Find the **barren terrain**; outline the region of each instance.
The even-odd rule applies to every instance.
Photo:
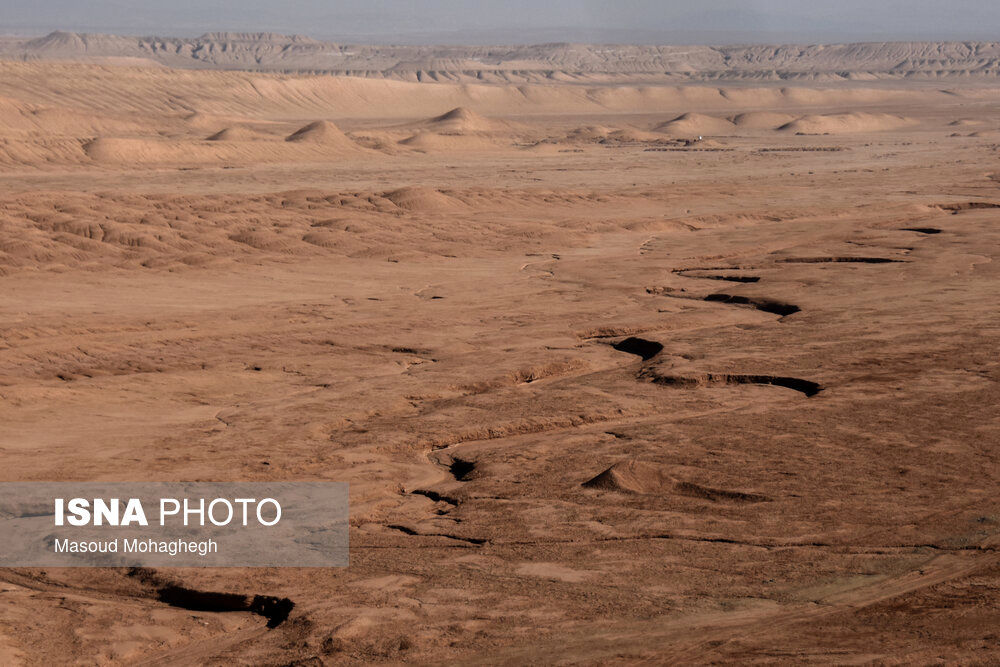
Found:
[[[725,84],[588,84],[547,75],[520,85],[357,78],[96,63],[0,62],[0,446],[5,480],[331,480],[351,483],[351,566],[343,569],[0,570],[0,663],[255,664],[439,663],[502,664],[791,661],[925,663],[995,661],[1000,619],[1000,359],[1000,190],[1000,86],[987,74],[949,79]],[[288,599],[280,615],[253,605],[256,595]]]
[[[930,81],[994,80],[1000,72],[1000,43],[994,41],[928,42],[892,42],[807,45],[802,44],[713,46],[705,45],[638,45],[553,43],[530,45],[492,46],[389,45],[330,43],[305,36],[268,33],[211,32],[195,37],[126,36],[58,31],[39,37],[0,36],[0,59],[28,61],[65,61],[186,68],[316,73],[424,82],[608,84],[682,82],[870,82],[883,80]]]

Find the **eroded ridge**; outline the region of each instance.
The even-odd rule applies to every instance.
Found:
[[[1000,203],[975,201],[973,202],[965,202],[941,204],[932,205],[936,208],[956,214],[965,211],[981,209],[993,209],[1000,208]]]

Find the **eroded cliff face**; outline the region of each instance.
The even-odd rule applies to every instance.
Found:
[[[156,64],[186,68],[217,68],[268,71],[325,73],[415,81],[548,82],[759,81],[822,81],[884,79],[992,78],[1000,74],[1000,44],[993,42],[897,42],[813,45],[686,46],[592,45],[559,43],[519,46],[408,46],[354,45],[325,42],[302,36],[270,33],[207,33],[196,38],[143,37],[55,32],[40,38],[8,38],[0,41],[0,57],[11,59],[86,59],[94,61]]]

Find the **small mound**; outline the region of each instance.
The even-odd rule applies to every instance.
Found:
[[[355,143],[364,148],[392,154],[401,152],[397,145],[397,141],[398,137],[389,132],[375,131],[370,130],[361,132],[352,132],[349,136]]]
[[[415,150],[424,151],[482,151],[496,149],[500,144],[487,137],[474,135],[450,134],[442,134],[431,132],[420,132],[412,136],[402,140],[399,144]]]
[[[806,115],[779,127],[779,131],[802,134],[832,134],[887,131],[912,125],[915,121],[907,117],[878,113],[840,113],[842,114]]]
[[[437,190],[424,187],[405,187],[400,189],[386,193],[383,196],[401,209],[416,211],[444,212],[463,209],[464,205],[459,201]]]
[[[500,128],[499,123],[490,120],[464,107],[458,107],[431,119],[425,124],[440,131],[461,132],[489,132]]]
[[[581,141],[592,141],[602,139],[606,137],[614,131],[613,129],[605,126],[595,125],[578,127],[567,133],[567,139]]]
[[[614,131],[608,134],[606,138],[612,141],[624,143],[641,143],[660,142],[664,141],[664,137],[660,134],[629,128]]]
[[[738,114],[730,119],[735,126],[744,129],[763,129],[772,130],[795,120],[797,116],[785,113],[764,111],[750,112]]]
[[[471,122],[476,122],[485,121],[484,117],[464,107],[457,107],[439,116],[432,119],[432,122],[446,122],[450,121]]]
[[[698,113],[686,113],[671,120],[656,126],[652,130],[676,137],[690,138],[699,136],[724,134],[731,133],[736,127],[733,123],[726,119]]]
[[[240,126],[234,126],[226,128],[207,137],[206,141],[257,141],[265,138],[264,136],[248,128]]]
[[[341,244],[342,236],[326,230],[307,232],[302,238],[303,241],[312,245],[327,248],[334,248]]]
[[[982,124],[982,121],[971,119],[960,119],[950,122],[948,125],[952,127],[959,127],[974,126]]]
[[[285,141],[320,145],[352,150],[360,150],[360,147],[338,128],[333,122],[323,120],[310,123],[288,136]]]
[[[583,487],[623,493],[646,494],[658,493],[673,488],[675,480],[667,475],[656,465],[633,459],[629,459],[615,464],[595,477],[583,483]]]
[[[688,481],[678,480],[670,475],[659,465],[632,459],[617,463],[593,478],[583,483],[582,487],[620,493],[646,495],[675,495],[717,502],[748,503],[767,502],[773,500],[765,495],[708,487]]]
[[[466,136],[508,134],[517,133],[526,129],[514,123],[487,118],[475,112],[463,107],[458,107],[441,115],[425,120],[400,126],[396,129],[406,129],[419,133],[427,132],[445,135]]]
[[[295,243],[291,240],[269,230],[265,231],[243,230],[229,235],[230,240],[246,245],[258,250],[273,251],[287,251],[294,247]]]
[[[96,162],[109,164],[128,163],[144,163],[167,162],[175,160],[179,157],[176,146],[152,139],[98,138],[83,144],[83,149],[87,156]]]

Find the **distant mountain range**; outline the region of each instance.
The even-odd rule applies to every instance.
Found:
[[[1000,76],[1000,42],[894,42],[821,45],[669,46],[608,45],[554,43],[523,46],[393,46],[355,45],[326,42],[302,36],[271,33],[209,33],[193,38],[143,37],[65,32],[55,32],[40,38],[0,37],[0,58],[10,60],[67,60],[116,64],[330,74],[421,81],[516,83],[539,81],[574,83],[633,83],[705,81],[846,81],[953,78],[994,79]]]

